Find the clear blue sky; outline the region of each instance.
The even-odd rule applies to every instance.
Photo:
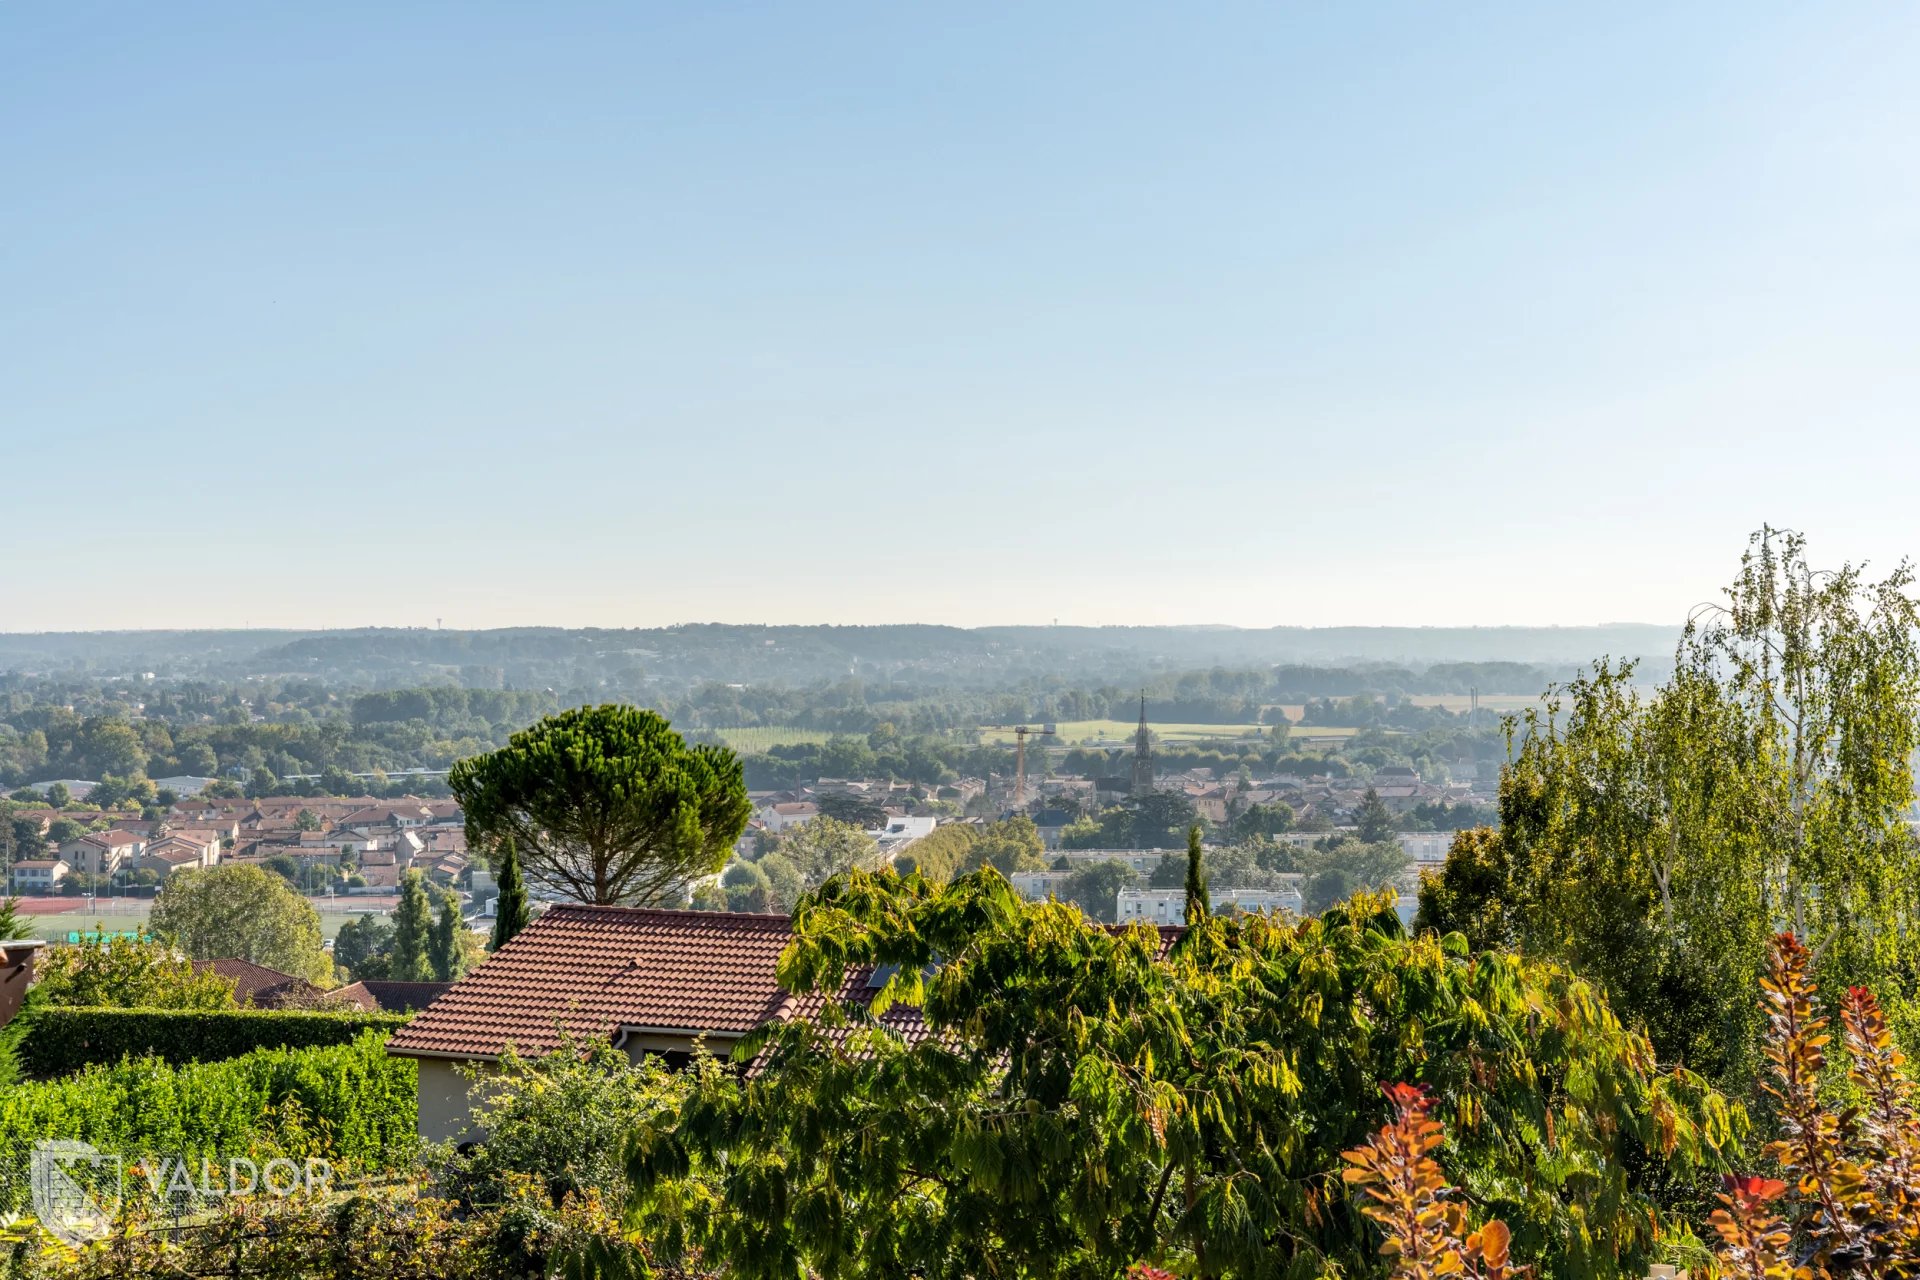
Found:
[[[1746,533],[1766,520],[1808,530],[1817,558],[1891,560],[1920,544],[1920,6],[1888,5],[1476,5],[91,3],[0,6],[0,630],[158,626],[794,621],[1380,623],[1673,621],[1729,578]]]

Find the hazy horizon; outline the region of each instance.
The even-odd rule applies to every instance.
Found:
[[[1920,245],[1920,8],[1710,4],[1597,9],[1092,5],[934,10],[832,3],[804,8],[251,6],[139,7],[77,1],[0,9],[0,244],[0,440],[10,467],[0,554],[0,630],[665,625],[681,619],[964,625],[1583,625],[1624,617],[1677,626],[1732,578],[1748,534],[1766,521],[1806,531],[1815,563],[1892,562],[1914,549],[1909,486],[1920,465]]]
[[[1648,671],[1664,668],[1679,636],[1679,627],[1636,624],[1586,627],[1286,628],[1248,629],[1209,626],[956,628],[899,623],[870,626],[781,626],[755,623],[624,630],[537,627],[479,631],[428,628],[0,633],[0,674],[123,680],[150,673],[161,680],[248,680],[289,676],[299,683],[361,688],[409,687],[424,682],[482,689],[567,688],[591,699],[610,691],[659,697],[663,689],[724,685],[791,688],[835,684],[852,676],[898,687],[1057,688],[1062,680],[1092,687],[1162,684],[1171,674],[1270,671],[1282,686],[1324,691],[1361,669],[1430,674],[1431,692],[1531,693],[1601,659],[1645,661]]]
[[[472,634],[515,630],[604,631],[665,631],[706,626],[761,628],[772,630],[934,628],[968,631],[1026,630],[1150,630],[1251,632],[1278,631],[1552,631],[1639,628],[1677,631],[1681,625],[1641,620],[1608,620],[1590,623],[1329,624],[1248,626],[1210,622],[1073,624],[1069,623],[987,622],[976,624],[949,624],[909,618],[870,622],[840,622],[754,618],[750,619],[683,619],[667,623],[621,624],[510,623],[487,627],[463,627],[428,624],[364,624],[342,623],[307,626],[98,627],[86,628],[0,629],[0,636],[86,636],[199,633],[276,634],[353,633],[377,631],[442,631]]]

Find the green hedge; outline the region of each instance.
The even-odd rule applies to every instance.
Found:
[[[64,1075],[90,1065],[119,1063],[123,1058],[156,1057],[170,1064],[221,1060],[268,1048],[296,1049],[348,1044],[368,1030],[390,1033],[407,1021],[407,1014],[241,1010],[188,1010],[44,1007],[34,1012],[22,1054],[31,1073],[42,1078]]]
[[[80,1140],[131,1159],[147,1156],[213,1160],[324,1157],[344,1170],[383,1171],[403,1167],[416,1150],[416,1064],[384,1053],[385,1036],[368,1032],[347,1045],[289,1050],[262,1050],[224,1061],[171,1066],[152,1057],[87,1068],[68,1078],[24,1084],[0,1091],[0,1169],[25,1172],[34,1142],[59,1138]],[[0,1178],[0,1213],[18,1209],[28,1187],[25,1177]]]

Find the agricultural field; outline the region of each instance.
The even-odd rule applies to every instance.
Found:
[[[1048,746],[1107,745],[1130,743],[1138,723],[1108,719],[1057,723],[1054,738],[1030,738],[1030,742],[1041,742]],[[1264,727],[1252,724],[1230,725],[1149,722],[1149,728],[1164,741],[1195,741],[1258,737],[1265,733]],[[984,728],[980,731],[983,742],[1011,743],[1015,738],[1012,729]]]
[[[1306,738],[1324,738],[1351,737],[1360,731],[1354,726],[1307,726],[1300,724],[1305,709],[1302,704],[1269,704],[1263,708],[1263,713],[1277,709],[1285,714],[1290,723],[1291,740],[1297,742]]]
[[[825,744],[831,735],[823,731],[789,727],[760,727],[723,728],[707,731],[719,737],[732,749],[743,754],[763,753],[775,747],[802,744]]]
[[[1479,696],[1480,711],[1501,714],[1523,710],[1540,702],[1541,694],[1483,694]],[[1437,706],[1456,713],[1470,710],[1472,702],[1471,696],[1466,694],[1442,694],[1438,695],[1409,695],[1407,701],[1422,707]]]

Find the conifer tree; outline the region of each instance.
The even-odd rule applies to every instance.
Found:
[[[432,919],[423,877],[419,871],[409,871],[402,884],[399,904],[395,914],[395,933],[389,977],[396,981],[427,981],[433,976],[429,952],[431,943]]]
[[[514,841],[509,837],[503,841],[497,885],[496,917],[491,940],[491,947],[497,951],[527,926],[530,919],[529,903]]]
[[[455,763],[448,784],[464,810],[470,841],[480,845],[513,836],[529,882],[574,901],[598,904],[671,904],[679,902],[686,884],[723,869],[752,812],[740,759],[724,745],[689,745],[654,711],[624,705],[576,708],[547,718],[512,736],[506,748]]]
[[[1355,813],[1358,839],[1367,843],[1379,843],[1396,839],[1396,822],[1393,814],[1374,788],[1369,787]]]
[[[448,982],[458,979],[461,956],[457,940],[458,931],[462,926],[457,897],[450,893],[442,897],[439,914],[430,931],[428,954],[429,964],[435,981]]]
[[[1185,886],[1185,922],[1190,927],[1197,925],[1210,914],[1209,897],[1204,870],[1200,826],[1196,824],[1188,829],[1188,856]]]

